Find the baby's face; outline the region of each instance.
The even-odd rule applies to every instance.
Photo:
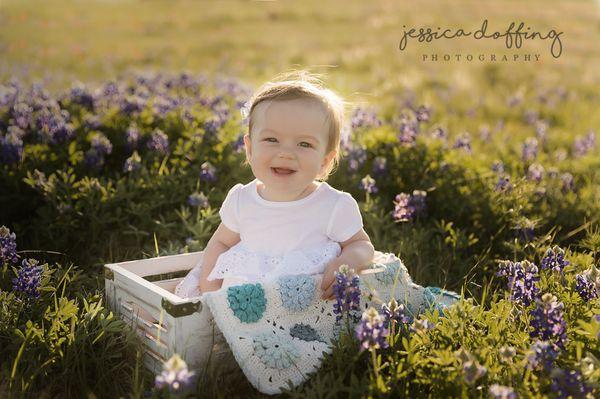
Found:
[[[335,154],[334,150],[326,154],[329,127],[326,118],[326,114],[320,105],[313,101],[301,99],[282,101],[265,101],[256,106],[253,113],[252,139],[247,134],[244,138],[248,160],[252,169],[254,176],[265,184],[273,193],[277,193],[283,196],[287,193],[291,196],[298,195],[309,186],[320,172],[324,170]],[[278,173],[274,168],[284,168],[295,171],[289,174]]]

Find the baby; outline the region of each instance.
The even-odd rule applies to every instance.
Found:
[[[373,261],[374,248],[364,229],[358,205],[351,195],[330,186],[325,181],[339,161],[340,140],[344,114],[344,102],[330,90],[322,87],[316,78],[305,72],[296,75],[264,84],[250,100],[248,120],[249,128],[244,138],[246,159],[256,179],[247,184],[238,183],[230,189],[219,211],[221,222],[205,248],[202,260],[177,287],[175,293],[183,297],[190,297],[236,284],[269,280],[283,275],[306,274],[323,274],[321,286],[323,299],[331,299],[333,295],[334,272],[344,263],[359,272]]]

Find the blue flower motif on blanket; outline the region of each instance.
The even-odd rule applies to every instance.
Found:
[[[296,323],[290,330],[290,335],[295,338],[308,342],[313,341],[319,341],[324,342],[324,341],[314,328],[309,325],[302,323]]]
[[[276,369],[284,369],[289,367],[300,358],[300,353],[297,347],[289,340],[285,340],[281,338],[273,332],[265,332],[257,334],[253,338],[253,344],[254,354],[258,357],[265,366]]]
[[[374,274],[375,278],[382,284],[389,285],[393,284],[397,274],[400,267],[400,261],[396,261],[387,265],[375,264],[373,268],[385,267],[384,271]],[[403,278],[402,273],[401,272],[398,276],[399,281]]]
[[[280,289],[280,294],[283,306],[287,309],[297,311],[303,310],[309,307],[313,300],[315,289],[315,280],[310,275],[285,275],[278,278],[278,282]]]
[[[245,323],[252,323],[260,320],[266,309],[266,299],[264,294],[264,290],[260,283],[255,284],[245,284],[236,286],[232,286],[227,289],[227,300],[230,308],[238,319]]]

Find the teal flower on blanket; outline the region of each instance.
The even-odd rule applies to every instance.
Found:
[[[258,321],[262,316],[266,308],[266,299],[264,295],[264,290],[260,283],[255,284],[246,284],[229,287],[227,290],[227,297],[228,303],[234,314],[239,320],[245,323],[252,323]]]
[[[400,261],[395,261],[392,263],[384,265],[385,266],[385,270],[374,274],[375,278],[382,284],[389,285],[393,284],[397,274],[400,267]],[[401,271],[398,275],[398,280],[402,280],[403,276]],[[381,265],[376,265],[377,267],[381,267]]]
[[[254,354],[259,357],[263,364],[268,367],[281,370],[290,367],[301,356],[298,349],[291,340],[286,340],[277,335],[273,332],[264,332],[253,337],[253,342]]]
[[[291,336],[307,342],[314,341],[323,341],[323,340],[314,328],[309,325],[301,323],[296,323],[290,330],[290,334]]]
[[[297,311],[305,310],[313,301],[315,289],[315,281],[310,275],[286,275],[278,278],[279,290],[283,306],[287,309]]]

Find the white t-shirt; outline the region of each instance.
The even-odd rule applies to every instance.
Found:
[[[349,193],[337,190],[325,182],[320,182],[314,191],[300,200],[283,202],[269,201],[260,196],[257,189],[258,178],[245,185],[238,183],[230,189],[219,211],[222,223],[231,230],[240,234],[241,241],[220,256],[208,279],[213,280],[219,278],[241,276],[247,280],[258,279],[268,275],[272,276],[285,274],[316,273],[322,272],[327,263],[342,251],[338,243],[349,239],[362,229],[363,223],[357,202]]]
[[[357,202],[350,194],[333,188],[325,182],[320,182],[318,187],[306,197],[296,201],[278,202],[266,200],[259,195],[257,189],[257,179],[245,185],[238,183],[230,189],[219,211],[222,223],[231,230],[240,234],[240,238],[245,244],[247,248],[275,256],[281,255],[288,251],[317,245],[330,240],[338,242],[346,241],[362,229],[363,223]]]

